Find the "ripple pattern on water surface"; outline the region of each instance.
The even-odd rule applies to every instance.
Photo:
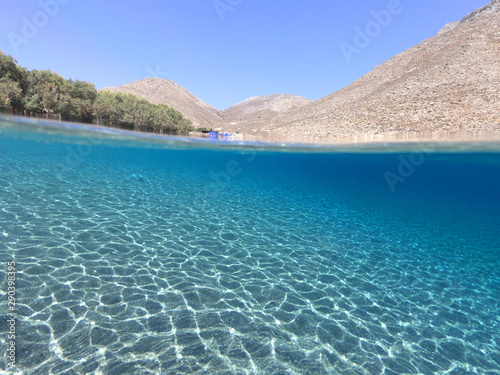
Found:
[[[292,177],[271,181],[248,173],[212,197],[196,194],[208,174],[197,168],[184,169],[174,162],[161,171],[145,166],[138,171],[134,164],[115,170],[105,163],[89,163],[75,170],[54,173],[49,157],[41,155],[35,164],[28,159],[9,160],[0,167],[3,178],[1,200],[2,259],[14,259],[18,265],[18,370],[27,374],[75,374],[92,373],[115,374],[431,374],[498,374],[500,370],[500,282],[498,271],[485,278],[482,265],[468,265],[453,241],[439,241],[423,228],[394,228],[370,214],[350,208],[340,197],[316,194],[304,184],[300,189]],[[0,335],[4,347],[6,326],[2,325]],[[458,254],[455,259],[442,259],[449,252]],[[140,172],[144,180],[128,178]],[[1,280],[5,285],[5,270],[0,270]],[[0,369],[7,370],[3,359]]]

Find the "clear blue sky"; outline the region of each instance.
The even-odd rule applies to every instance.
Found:
[[[119,0],[18,0],[12,1],[0,0],[0,50],[15,57],[21,65],[30,69],[51,69],[65,77],[93,82],[97,88],[120,85],[151,76],[171,79],[218,109],[224,109],[251,96],[284,93],[300,95],[312,99],[321,98],[355,81],[378,64],[436,34],[445,23],[459,20],[472,11],[487,4],[489,0],[393,0],[342,1],[322,0],[311,1],[233,0]],[[356,28],[370,32],[369,43],[359,40],[355,44]],[[392,8],[391,19],[376,20],[372,12],[381,12]],[[347,58],[340,45],[358,49]]]

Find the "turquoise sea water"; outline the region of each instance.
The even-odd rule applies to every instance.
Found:
[[[0,373],[48,374],[500,374],[500,148],[490,144],[449,145],[429,143],[423,146],[398,144],[363,149],[333,148],[267,148],[256,144],[227,147],[227,143],[121,138],[118,133],[79,133],[74,129],[46,128],[45,124],[3,122],[0,128],[0,313]],[[8,262],[16,262],[15,367],[9,367],[9,349]]]

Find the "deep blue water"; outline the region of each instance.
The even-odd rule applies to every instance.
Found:
[[[35,374],[500,374],[500,150],[465,152],[443,151],[438,143],[424,152],[387,146],[384,152],[357,152],[290,149],[284,150],[207,148],[205,143],[185,146],[103,139],[98,141],[66,135],[20,132],[0,126],[0,315],[1,373]],[[16,368],[8,366],[7,261],[16,263]]]

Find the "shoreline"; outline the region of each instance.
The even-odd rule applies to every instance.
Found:
[[[413,145],[416,149],[434,147],[439,144],[439,149],[446,150],[469,151],[490,151],[500,152],[500,132],[492,131],[474,132],[470,131],[442,132],[399,132],[372,134],[334,135],[323,136],[270,134],[265,135],[257,134],[238,133],[238,139],[232,140],[216,140],[192,135],[174,135],[128,130],[97,125],[73,122],[60,122],[46,119],[7,115],[0,114],[1,129],[12,129],[19,130],[19,124],[25,125],[27,131],[35,131],[41,134],[80,137],[90,139],[100,138],[110,141],[121,141],[150,143],[161,145],[179,147],[196,145],[204,148],[225,149],[248,147],[256,149],[275,150],[284,149],[325,151],[334,150],[345,152],[368,151],[394,151],[400,149],[409,150]]]

